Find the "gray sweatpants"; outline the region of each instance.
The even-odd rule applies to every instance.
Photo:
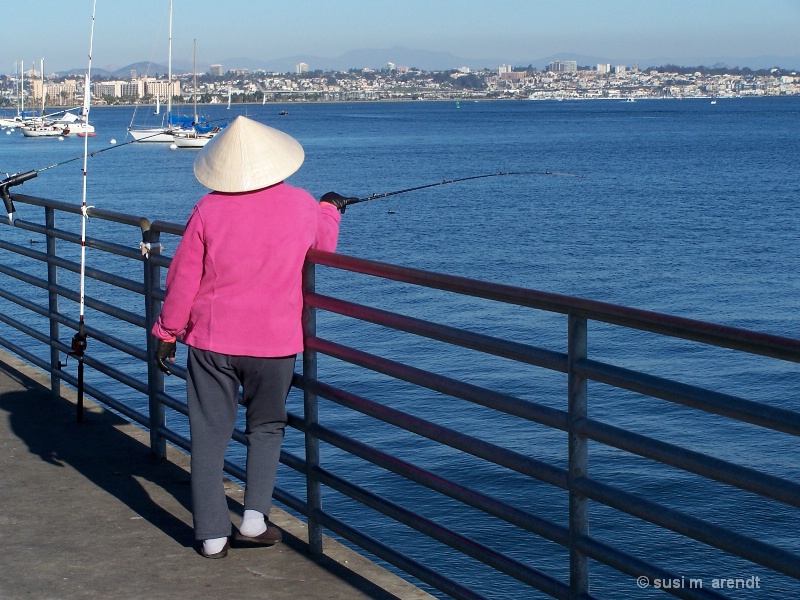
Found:
[[[247,443],[245,508],[269,514],[287,417],[285,403],[291,383],[296,357],[264,358],[226,355],[189,347],[187,366],[187,388],[191,441],[191,485],[195,539],[200,540],[229,536],[231,532],[231,523],[222,477],[226,450],[235,426],[238,410],[238,390],[241,385],[246,415],[246,435]]]

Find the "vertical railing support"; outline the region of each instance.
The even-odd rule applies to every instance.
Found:
[[[320,461],[319,442],[313,431],[319,422],[318,397],[309,389],[311,383],[317,380],[317,352],[306,348],[303,353],[304,408],[305,430],[305,453],[309,546],[312,554],[323,554],[322,528],[316,516],[317,512],[321,511],[321,485],[315,473]],[[304,303],[302,320],[304,339],[316,336],[316,310]],[[307,260],[303,269],[303,296],[315,292],[315,265]]]
[[[588,440],[574,432],[575,420],[587,417],[587,379],[575,372],[575,362],[587,358],[587,319],[570,313],[568,320],[568,469],[569,495],[569,541],[570,563],[570,598],[578,598],[589,593],[588,557],[576,550],[576,540],[580,537],[588,535],[588,501],[573,490],[573,483],[576,479],[588,477]]]
[[[161,268],[151,259],[155,256],[160,254],[160,232],[151,230],[149,221],[143,218],[140,222],[142,233],[142,250],[144,254],[145,316],[146,327],[145,331],[147,354],[147,363],[148,383],[150,448],[154,456],[158,458],[166,458],[166,440],[159,432],[159,428],[166,427],[166,413],[164,405],[157,398],[157,394],[164,392],[164,375],[156,365],[155,358],[156,341],[150,332],[160,312],[161,302],[155,298],[155,290],[159,289],[161,284]]]
[[[59,310],[58,294],[54,291],[58,283],[57,268],[54,262],[57,254],[56,238],[49,233],[55,228],[55,209],[46,206],[45,212],[47,264],[49,324],[51,391],[54,395],[59,396],[61,392],[61,379],[59,374],[61,367],[60,352],[56,345],[59,340],[60,332],[60,326],[55,317]]]

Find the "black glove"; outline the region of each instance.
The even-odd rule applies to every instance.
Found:
[[[175,362],[176,350],[176,341],[169,342],[159,339],[156,351],[156,358],[159,369],[167,375],[173,374],[168,363]]]
[[[333,205],[338,209],[341,214],[344,214],[346,209],[347,204],[350,199],[346,198],[335,192],[332,191],[325,194],[321,197],[320,202],[329,203]]]

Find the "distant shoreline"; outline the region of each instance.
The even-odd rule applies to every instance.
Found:
[[[437,98],[409,99],[397,98],[381,100],[314,100],[272,101],[264,103],[258,102],[252,102],[232,103],[231,108],[242,106],[276,106],[322,104],[369,104],[392,103],[413,103],[426,102],[445,103],[462,102],[466,103],[495,102],[506,102],[510,103],[525,102],[578,102],[591,101],[621,103],[629,103],[628,98],[607,98],[576,97],[572,98],[459,98],[447,99]],[[759,100],[779,98],[800,98],[798,94],[774,95],[716,96],[666,97],[636,97],[633,102],[658,101],[683,101],[702,100],[706,101],[715,100],[721,101],[738,100]],[[155,104],[95,104],[90,108],[142,108],[155,107]],[[82,107],[53,106],[49,108],[49,114],[72,110],[78,110]],[[198,103],[198,107],[226,106],[218,103]],[[173,108],[178,107],[191,107],[191,104],[173,104]],[[14,107],[5,107],[1,111],[13,111]]]

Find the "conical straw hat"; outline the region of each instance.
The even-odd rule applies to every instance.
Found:
[[[304,161],[304,149],[294,138],[280,131],[242,116],[239,116],[221,132],[217,134],[201,149],[194,162],[194,174],[201,184],[215,191],[230,193],[245,192],[264,188],[282,181],[297,171]]]

